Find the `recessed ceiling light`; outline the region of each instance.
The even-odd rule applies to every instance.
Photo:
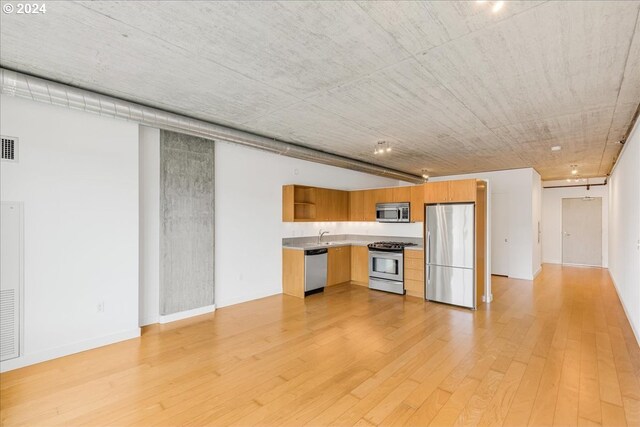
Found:
[[[557,145],[555,146],[553,146],[551,147],[551,151],[559,151],[563,148],[561,146]]]
[[[493,13],[497,13],[500,9],[501,10],[504,5],[504,1],[496,1],[492,9]]]

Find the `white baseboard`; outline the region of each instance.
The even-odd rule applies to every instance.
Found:
[[[216,297],[216,304],[218,308],[229,306],[241,303],[276,295],[282,294],[281,288],[275,290],[270,290],[263,292],[259,293],[255,293],[251,295],[243,295],[225,299]]]
[[[164,324],[180,320],[213,312],[216,308],[215,304],[210,305],[189,310],[179,312],[166,315],[160,315],[158,319],[158,323]]]
[[[77,353],[130,339],[140,337],[140,328],[133,329],[92,339],[75,343],[52,349],[33,354],[28,354],[12,359],[0,362],[0,372],[4,372],[24,367],[38,363]]]
[[[628,311],[624,301],[620,294],[618,287],[614,278],[610,270],[607,269],[609,276],[610,277],[615,289],[624,311],[628,321],[630,325],[636,339],[638,346],[640,346],[640,331],[637,330]]]
[[[542,266],[540,266],[535,273],[534,272],[533,279],[534,279],[540,274],[542,270]]]

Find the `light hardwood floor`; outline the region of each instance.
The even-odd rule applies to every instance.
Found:
[[[494,302],[473,312],[417,299],[371,291],[362,286],[340,285],[305,300],[280,295],[221,309],[210,315],[146,329],[141,339],[135,339],[0,375],[1,421],[5,426],[92,425],[100,426],[149,425],[285,425],[289,426],[316,425],[619,425],[640,426],[640,351],[606,270],[573,268],[545,265],[535,282],[493,277]]]

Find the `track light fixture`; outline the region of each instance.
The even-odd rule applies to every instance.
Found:
[[[378,155],[391,152],[392,150],[391,146],[390,145],[387,141],[380,141],[375,144],[374,149],[374,155]]]

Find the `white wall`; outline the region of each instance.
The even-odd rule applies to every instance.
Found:
[[[608,203],[609,191],[609,186],[592,186],[589,191],[584,187],[544,188],[542,191],[542,248],[543,262],[546,263],[562,264],[562,198],[581,198],[587,196],[602,198],[602,257],[603,267],[608,267],[608,213],[609,207]]]
[[[216,157],[215,168],[216,182],[215,243],[216,247],[215,264],[216,307],[220,307],[275,294],[281,293],[281,238],[317,234],[319,228],[328,229],[333,233],[381,234],[386,235],[400,234],[421,237],[423,224],[393,224],[387,228],[375,223],[338,224],[334,223],[296,224],[282,223],[282,185],[289,184],[313,185],[345,190],[397,186],[398,181],[348,170],[276,155],[224,142],[216,142]]]
[[[159,322],[159,307],[160,241],[159,237],[160,229],[160,133],[159,129],[139,126],[139,151],[140,209],[139,224],[140,228],[139,279],[139,321],[140,327]]]
[[[619,296],[631,325],[640,345],[640,128],[640,121],[638,121],[627,141],[610,177],[609,186],[609,270]]]
[[[1,363],[3,371],[140,335],[138,321],[138,128],[135,124],[2,95],[0,99],[0,126],[2,134],[19,138],[19,163],[0,163],[1,200],[24,202],[24,356]],[[97,311],[99,303],[104,303],[104,312]]]
[[[535,171],[530,168],[449,176],[431,178],[430,181],[436,181],[477,178],[488,181],[490,194],[501,193],[507,193],[510,199],[509,214],[509,242],[510,246],[509,269],[509,277],[521,279],[532,280],[537,269],[534,265],[534,245],[532,225],[533,221],[533,180]],[[487,232],[491,235],[491,226]],[[491,201],[489,200],[489,210],[491,206]],[[489,211],[488,218],[492,217]]]
[[[542,251],[542,237],[541,233],[542,227],[542,184],[541,177],[538,172],[532,169],[532,229],[531,227],[533,245],[532,254],[532,269],[534,277],[541,271]]]

